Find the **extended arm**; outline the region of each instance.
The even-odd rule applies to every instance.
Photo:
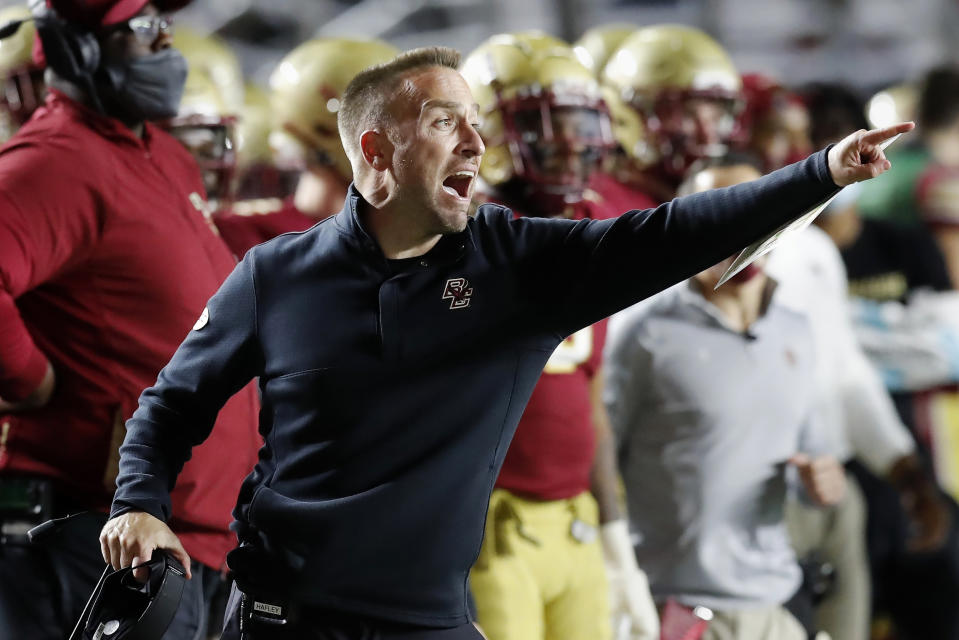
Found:
[[[178,553],[179,544],[164,524],[171,514],[170,491],[182,466],[190,456],[191,449],[209,435],[219,411],[227,399],[262,371],[262,359],[256,334],[256,317],[252,254],[248,254],[210,300],[206,310],[159,376],[156,384],[141,394],[138,409],[127,423],[127,433],[120,451],[119,475],[110,520],[101,533],[101,545],[105,559],[117,568],[128,565],[134,559],[148,559],[154,547],[163,547]]]
[[[890,166],[877,145],[910,125],[853,134],[827,150],[751,182],[677,198],[654,209],[628,212],[612,220],[577,222],[555,227],[563,236],[550,250],[556,252],[548,259],[530,264],[530,280],[538,287],[556,277],[556,264],[563,272],[564,291],[545,290],[551,295],[545,304],[551,307],[561,335],[567,334],[683,280],[741,250],[745,246],[782,227],[832,195],[842,185],[878,175]],[[559,221],[523,221],[531,236],[538,226]]]

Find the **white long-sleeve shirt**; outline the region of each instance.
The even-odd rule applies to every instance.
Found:
[[[816,355],[816,379],[821,415],[827,426],[826,433],[831,436],[830,452],[842,461],[855,456],[877,474],[884,475],[895,460],[914,451],[915,445],[907,429],[902,423],[880,378],[858,344],[848,312],[846,272],[840,254],[827,234],[815,226],[810,226],[777,247],[770,255],[766,271],[780,283],[775,294],[777,301],[806,315],[810,323]]]

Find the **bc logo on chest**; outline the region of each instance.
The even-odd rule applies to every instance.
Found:
[[[473,289],[465,278],[459,278],[451,278],[447,280],[442,297],[443,300],[450,300],[450,308],[451,310],[468,308],[473,294]]]

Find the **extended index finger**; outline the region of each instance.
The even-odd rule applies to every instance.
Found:
[[[914,122],[909,121],[900,123],[879,129],[874,129],[867,132],[862,136],[861,140],[870,144],[879,144],[895,136],[912,130],[915,126]]]

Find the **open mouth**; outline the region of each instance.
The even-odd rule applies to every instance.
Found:
[[[469,196],[470,187],[476,173],[468,171],[460,171],[447,177],[443,182],[443,189],[448,193],[460,199],[467,199]]]

